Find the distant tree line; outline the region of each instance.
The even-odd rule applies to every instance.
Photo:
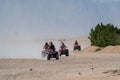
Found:
[[[116,45],[120,45],[120,29],[119,29],[112,24],[108,24],[104,25],[101,23],[99,25],[99,23],[94,27],[96,28],[92,28],[90,34],[89,33],[89,38],[91,42],[91,45],[102,47],[105,47],[110,45],[115,46]]]

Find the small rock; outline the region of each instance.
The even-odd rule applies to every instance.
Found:
[[[93,70],[94,70],[94,68],[90,68]]]
[[[32,69],[28,69],[31,71],[32,71]]]
[[[104,73],[108,73],[107,70],[106,72],[102,72]]]
[[[81,75],[80,71],[78,74]]]

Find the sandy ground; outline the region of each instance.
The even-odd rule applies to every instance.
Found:
[[[86,54],[82,53],[83,54],[75,54],[68,57],[63,56],[62,55],[60,60],[51,59],[50,61],[37,59],[0,59],[0,80],[120,80],[120,54],[108,54],[90,53]]]
[[[0,59],[0,80],[120,80],[120,48],[119,46],[113,47],[114,46],[109,46],[105,48],[99,52],[95,52],[95,50],[99,47],[91,46],[93,47],[89,47],[90,43],[91,42],[87,39],[82,38],[82,40],[78,40],[82,47],[82,51],[70,51],[70,55],[69,57],[63,56],[60,57],[60,60],[51,59],[50,61],[38,59]],[[71,39],[73,40],[66,40],[65,43],[71,46],[72,46],[75,39]],[[86,47],[88,48],[85,48]]]

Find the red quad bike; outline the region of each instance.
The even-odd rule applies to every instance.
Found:
[[[81,46],[79,45],[74,45],[73,51],[74,50],[79,50],[80,51],[81,50]]]
[[[47,55],[47,60],[50,60],[50,58],[56,58],[56,60],[59,60],[59,56],[57,51],[55,51],[49,50],[48,57]]]
[[[59,50],[60,57],[62,55],[69,56],[69,50],[67,49],[63,49],[65,50]]]
[[[43,57],[47,55],[47,60],[50,60],[50,58],[56,58],[56,60],[59,60],[59,56],[57,51],[48,50],[46,51],[42,51]]]

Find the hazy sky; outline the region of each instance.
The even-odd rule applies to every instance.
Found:
[[[91,28],[95,26],[98,23],[103,22],[103,24],[110,23],[111,23],[120,28],[120,0],[0,0],[0,37],[39,37],[58,36],[88,36]]]

